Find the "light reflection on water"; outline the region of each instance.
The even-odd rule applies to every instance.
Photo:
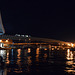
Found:
[[[67,51],[67,60],[72,60],[73,58],[73,53],[72,50],[71,52],[69,48]]]
[[[56,51],[52,50],[52,52],[49,48],[49,50],[47,49],[43,49],[37,48],[35,49],[31,48],[28,48],[24,49],[20,49],[4,50],[0,50],[0,56],[2,56],[6,64],[6,66],[4,70],[5,74],[4,75],[10,74],[10,75],[14,73],[24,73],[22,74],[27,73],[31,73],[33,72],[40,73],[44,72],[45,74],[47,73],[51,74],[49,73],[59,73],[57,74],[64,73],[61,75],[65,75],[65,73],[71,74],[75,74],[75,51],[71,51],[70,49],[64,50],[56,50],[58,51],[54,50]],[[1,74],[1,70],[0,72]]]
[[[66,63],[67,66],[65,71],[71,74],[75,74],[75,51],[70,51],[70,49],[68,49],[67,52],[67,58],[68,62],[67,60]]]

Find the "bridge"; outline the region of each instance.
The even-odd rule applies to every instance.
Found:
[[[16,41],[17,43],[17,41],[21,43],[40,43],[53,44],[53,43],[56,44],[67,44],[65,45],[70,44],[72,43],[70,42],[68,42],[57,40],[44,38],[32,37],[25,37],[12,35],[2,35],[1,34],[0,39],[3,39],[3,43],[7,43],[8,42],[4,42],[7,40],[10,40],[8,41],[13,40],[10,42],[14,41],[15,42]],[[5,39],[6,40],[4,40],[4,39]]]
[[[71,43],[71,42],[65,42],[66,41],[54,40],[54,39],[47,39],[47,38],[30,37],[30,36],[27,36],[27,37],[25,35],[22,35],[22,36],[15,36],[15,35],[3,35],[5,33],[5,31],[3,26],[2,19],[1,19],[1,13],[0,13],[0,45],[1,45],[1,43],[5,44],[5,45],[11,45],[12,43],[13,45],[27,45],[30,44],[30,45],[52,45],[52,46],[63,46],[64,48],[65,46],[67,47],[68,45],[69,47],[74,47],[75,45],[74,43]],[[0,47],[1,47],[1,46]]]
[[[75,44],[70,42],[66,42],[58,40],[50,39],[45,38],[31,37],[26,37],[18,36],[12,35],[14,36],[10,35],[1,35],[0,38],[1,38],[0,43],[1,41],[4,45],[9,46],[7,45],[11,46],[9,45],[13,46],[11,45],[16,46],[23,46],[24,44],[25,47],[28,46],[32,45],[30,46],[34,45],[38,46],[41,47],[39,46],[45,47],[43,46],[48,47],[53,47],[56,48],[56,47],[60,48],[58,47],[63,48],[68,48],[75,47]]]

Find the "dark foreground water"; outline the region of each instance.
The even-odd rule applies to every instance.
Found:
[[[0,69],[0,75],[75,75],[75,51],[70,51],[70,49],[64,50],[59,50],[55,51],[57,50],[51,50],[53,51],[49,50],[36,48],[36,49],[31,48],[28,48],[24,49],[18,49],[4,50],[0,50],[0,56],[2,56],[4,60],[5,64],[6,65],[3,65]]]

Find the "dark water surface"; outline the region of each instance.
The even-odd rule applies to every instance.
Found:
[[[4,60],[5,64],[6,65],[2,68],[0,68],[0,75],[75,75],[75,51],[70,51],[70,49],[64,50],[51,50],[53,51],[46,49],[41,49],[37,48],[35,49],[31,48],[28,48],[24,49],[18,49],[4,50],[0,50],[0,56],[2,56]]]

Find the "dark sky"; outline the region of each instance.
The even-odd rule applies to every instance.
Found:
[[[0,6],[2,14],[2,18],[4,26],[6,33],[7,34],[17,34],[15,33],[24,34],[28,34],[35,37],[45,37],[55,39],[69,41],[75,41],[75,2],[71,1],[73,0],[68,1],[70,0],[65,1],[67,0],[58,0],[60,1],[54,0],[47,0],[49,1],[45,0],[3,0],[0,2]]]

